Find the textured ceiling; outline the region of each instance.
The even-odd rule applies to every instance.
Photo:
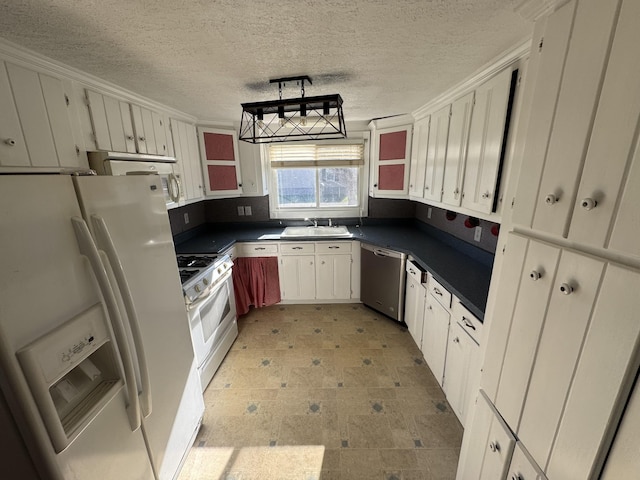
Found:
[[[491,59],[525,40],[531,33],[532,25],[514,12],[514,0],[176,0],[0,0],[0,37],[204,120],[238,121],[241,113],[240,103],[276,99],[278,88],[267,81],[271,78],[308,74],[314,83],[306,89],[307,96],[338,93],[342,94],[346,120],[365,120],[413,111],[453,85],[465,79]],[[298,87],[286,86],[283,97],[299,97]]]

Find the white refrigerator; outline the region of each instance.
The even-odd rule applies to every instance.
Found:
[[[0,175],[0,386],[28,454],[43,479],[130,479],[169,480],[176,477],[201,423],[204,405],[198,378],[161,182],[157,176],[136,176]],[[12,458],[2,464],[3,475],[12,476]]]

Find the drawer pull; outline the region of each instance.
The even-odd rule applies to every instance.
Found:
[[[412,275],[415,275],[416,273],[414,270],[410,268],[409,271]]]
[[[254,250],[257,251],[265,250],[267,248],[263,247],[254,247]]]
[[[339,246],[330,246],[327,248],[332,249],[338,249],[341,247]]]
[[[302,250],[303,248],[304,247],[297,246],[296,247],[292,247],[293,250]]]
[[[437,287],[433,287],[433,291],[438,295],[443,296],[443,294]]]
[[[476,328],[467,318],[463,316],[462,319],[463,322],[465,326],[474,330],[475,332]]]

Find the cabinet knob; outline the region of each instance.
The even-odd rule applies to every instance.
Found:
[[[572,293],[574,289],[570,284],[566,283],[562,283],[560,287],[560,290],[563,294],[568,295]]]
[[[496,441],[492,441],[489,445],[490,450],[493,452],[499,452],[500,450],[500,446],[498,442]]]
[[[481,195],[481,197],[484,199],[488,199],[490,197],[490,193],[488,192],[486,192]]]
[[[373,185],[373,187],[377,188],[378,186],[377,182],[376,184]]]
[[[553,194],[550,194],[545,197],[545,203],[548,205],[552,205],[558,202],[558,200],[559,200],[557,196]]]
[[[530,277],[533,281],[537,281],[538,280],[542,277],[541,273],[535,270],[532,270],[530,273]]]
[[[511,480],[524,480],[522,476],[519,474],[513,474],[511,478]]]
[[[457,337],[453,339],[453,343],[457,343],[456,344],[460,342],[459,337]]]
[[[429,186],[427,186],[426,185],[425,190],[429,190]]]
[[[4,143],[9,146],[14,146],[16,145],[16,141],[15,140],[11,138],[8,138],[4,140]]]
[[[138,138],[138,140],[144,142],[146,140],[145,137],[141,136]]]
[[[324,265],[325,263],[324,259],[322,262],[321,260],[321,264]]]
[[[588,211],[591,210],[597,206],[597,201],[591,198],[586,198],[581,201],[581,207]]]
[[[127,135],[126,138],[127,140],[132,141],[134,140],[134,136],[132,135]]]
[[[454,197],[455,198],[457,198],[459,194],[460,193],[459,188],[457,188],[453,191]]]

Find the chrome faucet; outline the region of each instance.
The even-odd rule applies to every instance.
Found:
[[[318,227],[318,223],[317,219],[314,219],[304,218],[304,222],[305,221],[313,223],[314,228],[315,227]]]

